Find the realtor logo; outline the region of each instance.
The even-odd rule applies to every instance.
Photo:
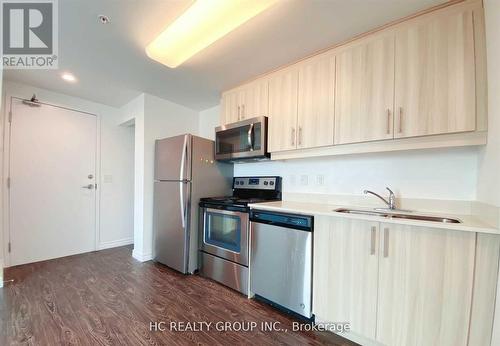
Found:
[[[14,0],[1,0],[2,36],[2,64],[5,69],[53,69],[57,68],[58,55],[57,45],[58,41],[57,30],[57,0],[32,0],[28,1]]]

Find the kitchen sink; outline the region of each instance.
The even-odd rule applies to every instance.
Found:
[[[437,222],[446,223],[461,223],[462,221],[458,219],[446,217],[432,216],[427,215],[411,214],[392,212],[384,212],[372,210],[362,210],[343,208],[333,210],[336,212],[363,215],[378,216],[386,218],[401,219],[405,219],[423,221]]]

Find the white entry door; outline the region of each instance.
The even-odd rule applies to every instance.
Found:
[[[11,249],[10,256],[10,266],[50,259],[95,250],[96,238],[96,194],[95,185],[96,179],[97,117],[89,114],[44,104],[39,107],[28,106],[20,100],[13,98],[10,143],[10,183],[9,196],[10,200],[9,237]]]

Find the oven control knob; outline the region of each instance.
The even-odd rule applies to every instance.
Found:
[[[274,181],[270,181],[270,184],[271,186],[274,185]]]
[[[269,184],[268,181],[264,181],[264,185],[268,186],[267,185]]]

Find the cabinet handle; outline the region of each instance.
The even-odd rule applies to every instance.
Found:
[[[389,228],[384,228],[384,256],[386,259],[389,255]]]
[[[299,146],[302,145],[302,127],[300,126],[299,125],[298,141]]]
[[[399,109],[399,133],[402,133],[403,131],[403,123],[402,125],[403,119],[403,109],[401,106]]]
[[[391,130],[390,129],[391,113],[390,109],[387,109],[387,134],[390,134]]]
[[[245,106],[244,104],[240,107],[242,107],[242,113],[241,111],[242,115],[241,113],[241,119],[245,119]]]
[[[371,228],[371,244],[370,253],[371,255],[375,255],[376,241],[376,228],[377,227],[373,226]]]
[[[238,120],[240,120],[240,106],[239,105],[237,106],[238,110]]]
[[[295,146],[295,128],[292,128],[291,135],[291,145],[294,146]]]

